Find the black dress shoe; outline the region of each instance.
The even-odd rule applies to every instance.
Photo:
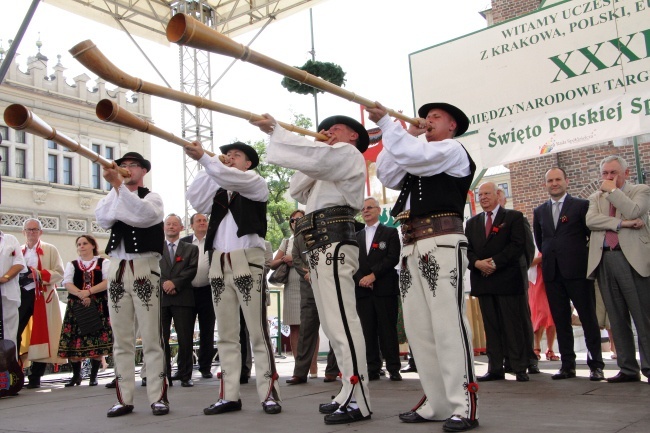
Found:
[[[324,423],[330,425],[335,424],[346,424],[366,420],[371,418],[371,415],[363,416],[359,408],[355,409],[348,408],[344,411],[339,409],[333,413],[324,416]]]
[[[528,368],[528,374],[540,374],[540,371],[538,365],[530,365]]]
[[[600,368],[595,368],[591,370],[590,375],[589,377],[591,381],[601,381],[605,379],[605,377],[602,369]]]
[[[115,405],[111,407],[107,413],[107,417],[117,417],[132,413],[134,406],[132,405],[123,405],[119,403],[116,403]]]
[[[401,381],[403,380],[401,375],[398,371],[396,372],[391,372],[389,373],[389,377],[391,381]]]
[[[145,377],[141,379],[141,385],[142,387],[146,387],[147,385],[147,378]]]
[[[152,413],[157,416],[161,415],[165,415],[169,413],[169,403],[162,400],[157,401],[151,404]]]
[[[29,379],[28,384],[24,386],[27,389],[36,389],[41,387],[40,380],[40,376],[32,377],[34,376],[29,376],[28,379]]]
[[[72,376],[68,382],[64,384],[64,387],[71,387],[76,386],[74,385],[80,386],[81,382],[81,376]]]
[[[485,375],[477,377],[477,381],[480,382],[493,381],[502,380],[506,379],[504,374],[499,374],[488,372]]]
[[[207,379],[212,378],[213,378],[213,372],[212,374],[209,370],[208,372],[201,372],[202,377]]]
[[[330,414],[334,413],[338,409],[340,405],[339,404],[335,402],[330,402],[332,403],[320,404],[319,407],[319,412],[322,413],[326,414]]]
[[[112,389],[116,388],[116,379],[113,379],[113,380],[105,385],[106,388]]]
[[[470,430],[476,428],[479,424],[477,419],[472,420],[458,415],[454,415],[447,420],[443,426],[443,431],[448,432],[460,432]]]
[[[87,385],[92,386],[97,386],[98,384],[98,382],[96,378],[94,379],[89,379],[89,384]]]
[[[630,375],[620,372],[619,373],[612,377],[607,379],[608,384],[609,383],[617,383],[632,382],[636,382],[640,381],[640,375]]]
[[[529,381],[529,377],[527,373],[524,371],[522,372],[520,372],[516,373],[516,381],[519,382],[527,382]]]
[[[373,381],[380,380],[380,374],[375,372],[376,373],[369,373],[368,375],[368,379],[369,381]]]
[[[407,423],[416,423],[431,422],[434,420],[430,420],[425,418],[421,416],[415,411],[411,411],[399,414],[399,419],[404,422]]]
[[[401,373],[415,373],[418,371],[416,367],[410,365],[405,368],[400,370]]]
[[[239,380],[239,383],[242,384],[248,384],[249,380],[249,377],[247,376],[241,376]]]
[[[271,399],[266,400],[263,404],[262,402],[263,409],[266,414],[277,414],[281,413],[282,409],[281,405],[277,402]],[[267,404],[267,402],[272,402],[272,404]]]
[[[204,409],[204,414],[207,415],[221,414],[227,412],[240,411],[242,407],[241,400],[224,402],[221,400],[215,403]]]
[[[337,379],[337,375],[325,374],[325,376],[323,380],[323,382],[327,383],[331,382],[335,382]]]
[[[307,382],[307,380],[303,378],[295,376],[294,376],[291,378],[286,380],[286,383],[290,385],[303,384]]]
[[[550,377],[554,380],[560,380],[564,379],[575,378],[576,377],[576,373],[575,369],[561,369],[556,373]]]
[[[184,387],[193,387],[194,385],[192,378],[187,380],[182,380],[181,382],[181,386]]]

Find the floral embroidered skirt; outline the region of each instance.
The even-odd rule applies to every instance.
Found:
[[[104,355],[111,355],[113,348],[113,335],[109,317],[106,291],[91,298],[91,305],[87,308],[96,308],[99,312],[103,326],[101,330],[85,335],[81,335],[74,314],[72,306],[76,303],[81,302],[79,299],[73,296],[69,296],[61,332],[58,356],[64,358],[95,358]]]

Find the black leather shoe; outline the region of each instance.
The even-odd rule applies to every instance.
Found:
[[[375,372],[376,373],[369,373],[368,375],[368,379],[369,381],[373,381],[380,380],[380,374]]]
[[[248,384],[249,381],[249,377],[247,376],[241,376],[239,382],[241,384]]]
[[[347,408],[347,411],[338,410],[331,414],[325,415],[324,420],[325,424],[331,425],[334,424],[346,424],[366,420],[371,418],[371,415],[363,416],[360,409],[353,409]]]
[[[142,387],[146,387],[147,385],[147,378],[145,377],[141,379],[141,385]]]
[[[184,387],[193,387],[194,385],[192,378],[187,380],[182,380],[181,382],[181,386]]]
[[[591,381],[601,381],[605,379],[605,377],[602,369],[600,368],[593,368],[595,369],[591,370],[590,375],[589,377]]]
[[[401,375],[398,371],[396,372],[391,372],[389,373],[389,377],[391,381],[401,381],[403,380]]]
[[[87,385],[92,386],[97,386],[98,384],[98,382],[96,378],[95,379],[91,378],[89,380],[89,384]]]
[[[201,372],[202,377],[207,379],[212,378],[213,378],[213,372],[212,374],[209,370],[208,372]]]
[[[327,383],[331,382],[335,382],[337,379],[337,375],[325,374],[325,376],[323,380],[323,382]]]
[[[111,407],[107,413],[107,417],[117,417],[132,413],[134,406],[132,405],[123,405],[119,403],[116,403],[115,405]]]
[[[402,422],[409,423],[416,423],[431,422],[434,420],[430,420],[425,418],[421,416],[415,411],[411,411],[399,414],[399,418]]]
[[[157,416],[161,415],[165,415],[169,413],[169,403],[162,400],[157,401],[151,404],[152,413]]]
[[[561,369],[556,373],[550,377],[554,380],[560,380],[564,379],[575,378],[576,377],[576,373],[575,369]]]
[[[493,381],[502,380],[506,379],[504,374],[497,374],[489,372],[485,374],[485,375],[477,377],[477,381],[480,382]]]
[[[221,414],[227,412],[240,411],[242,407],[241,400],[224,402],[220,400],[214,404],[210,405],[209,407],[204,409],[204,414],[207,415]]]
[[[405,368],[400,370],[401,373],[415,373],[417,372],[417,368],[409,365]]]
[[[263,409],[266,414],[277,414],[281,413],[282,409],[281,405],[277,402],[271,399],[266,400],[263,404],[262,402]],[[265,404],[268,402],[273,402],[273,404]]]
[[[69,381],[65,384],[64,383],[64,387],[71,387],[76,386],[74,385],[80,386],[82,380],[80,376],[72,376]]]
[[[105,385],[106,388],[112,389],[116,388],[116,379],[113,379],[113,380]]]
[[[632,382],[636,382],[640,381],[640,375],[630,375],[620,372],[619,373],[612,377],[607,379],[608,384],[609,383],[617,383]]]
[[[540,371],[538,366],[536,365],[530,365],[528,368],[528,374],[540,374]]]
[[[39,376],[35,377],[31,377],[31,376],[27,379],[29,379],[28,384],[24,386],[27,389],[36,389],[41,387],[40,381],[40,377]]]
[[[338,409],[340,405],[339,404],[335,402],[330,402],[332,403],[320,404],[319,407],[319,412],[322,413],[326,414],[330,414],[334,413]]]
[[[516,381],[519,382],[527,382],[529,381],[529,377],[527,373],[524,371],[522,372],[520,372],[516,373]]]
[[[303,378],[295,376],[294,376],[291,378],[286,380],[286,383],[290,385],[303,384],[307,382],[307,380]]]
[[[446,420],[443,426],[443,431],[448,432],[460,432],[470,430],[476,428],[479,424],[477,419],[472,420],[458,415],[454,415]]]

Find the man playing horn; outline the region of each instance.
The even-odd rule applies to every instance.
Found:
[[[291,177],[290,192],[293,198],[305,205],[307,214],[296,223],[295,233],[303,236],[308,252],[311,282],[322,326],[334,350],[342,376],[342,389],[332,402],[320,405],[319,412],[327,414],[324,418],[325,424],[344,424],[371,418],[371,412],[367,382],[367,371],[365,343],[356,307],[354,275],[358,268],[358,248],[355,235],[354,216],[364,205],[365,163],[362,153],[367,149],[369,142],[368,133],[360,123],[346,116],[333,116],[324,120],[317,129],[329,138],[326,142],[314,142],[291,133],[279,126],[273,117],[265,113],[265,120],[250,122],[265,132],[271,134],[267,162],[298,171]]]
[[[135,383],[135,318],[137,322],[142,340],[144,360],[147,367],[147,392],[153,415],[166,415],[169,409],[160,320],[160,292],[159,281],[160,271],[159,262],[162,255],[164,242],[163,222],[164,210],[161,196],[144,187],[144,176],[151,171],[151,163],[136,152],[128,152],[121,158],[116,160],[111,168],[104,168],[103,177],[113,186],[109,194],[98,203],[95,213],[98,224],[103,228],[112,230],[105,253],[113,258],[110,262],[108,282],[109,306],[114,338],[114,352],[116,379],[116,389],[118,401],[107,413],[107,417],[117,417],[133,412],[133,398]],[[130,171],[130,177],[123,179],[117,170],[118,166]]]
[[[382,130],[384,147],[377,160],[377,176],[386,187],[402,190],[391,214],[402,223],[403,248],[401,262],[400,283],[406,332],[415,358],[419,360],[418,369],[425,396],[413,410],[399,415],[403,422],[445,421],[443,429],[447,431],[465,431],[478,426],[477,400],[471,334],[465,315],[463,275],[467,267],[467,241],[463,229],[464,206],[475,169],[475,164],[463,146],[453,138],[467,131],[469,123],[467,116],[455,106],[444,103],[431,103],[423,105],[418,111],[420,125],[411,125],[407,131],[390,119],[385,108],[377,102],[375,108],[367,108],[370,117]],[[425,134],[426,142],[416,139],[420,134]]]
[[[185,147],[186,154],[204,167],[195,178],[185,194],[196,212],[211,214],[205,241],[205,251],[210,254],[209,278],[219,334],[218,342],[221,364],[221,382],[219,400],[203,410],[205,415],[212,415],[241,410],[240,389],[241,358],[240,345],[240,306],[247,324],[254,351],[257,390],[264,412],[268,414],[277,414],[281,412],[278,380],[266,316],[266,296],[264,283],[265,239],[267,228],[266,212],[268,196],[268,187],[265,180],[253,170],[259,163],[258,154],[251,146],[238,142],[219,147],[223,155],[211,157],[205,153],[198,141]]]

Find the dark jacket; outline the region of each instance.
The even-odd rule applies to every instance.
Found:
[[[468,255],[472,296],[491,295],[512,295],[523,294],[527,286],[525,248],[526,238],[523,214],[518,211],[505,209],[501,207],[494,218],[492,231],[486,239],[485,232],[485,212],[477,215],[469,220],[466,225],[465,233],[468,240]],[[474,266],[475,261],[492,257],[496,266],[496,271],[485,278],[479,269]]]
[[[198,265],[198,256],[199,252],[198,247],[189,243],[180,241],[175,252],[175,257],[170,258],[166,241],[163,250],[163,255],[160,261],[160,266],[161,274],[160,281],[161,287],[164,282],[168,280],[172,281],[176,287],[176,295],[169,295],[161,290],[162,295],[161,304],[162,307],[173,306],[179,306],[194,307],[194,291],[191,283],[196,274]]]
[[[365,228],[356,233],[356,237],[359,247],[359,268],[354,276],[356,297],[379,296],[397,296],[399,292],[398,283],[398,275],[395,267],[399,263],[400,253],[400,243],[397,229],[379,224],[376,229],[369,253],[367,253],[366,236]],[[358,283],[362,277],[374,273],[376,280],[373,284],[373,289],[359,286]]]

